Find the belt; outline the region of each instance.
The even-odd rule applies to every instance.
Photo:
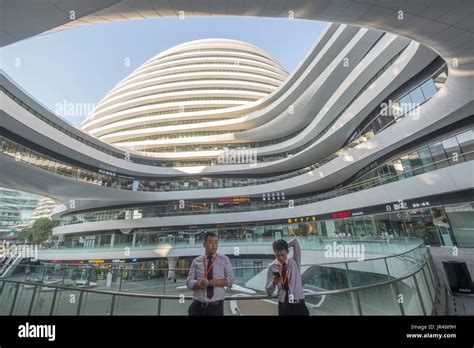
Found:
[[[192,301],[195,302],[200,306],[203,308],[219,305],[223,303],[223,300],[216,301],[212,302],[202,302],[195,300]]]

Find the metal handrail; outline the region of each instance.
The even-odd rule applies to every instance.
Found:
[[[304,295],[307,298],[326,295],[337,295],[347,293],[353,293],[356,302],[358,315],[363,315],[362,305],[359,292],[368,289],[391,285],[394,292],[400,294],[398,283],[411,277],[415,286],[415,293],[418,298],[419,304],[423,314],[426,315],[430,305],[432,314],[435,310],[435,304],[438,298],[438,294],[435,290],[438,285],[434,278],[432,267],[430,253],[424,255],[420,255],[422,263],[418,268],[403,276],[373,283],[352,287],[347,273],[349,287],[341,289],[317,291],[310,293]],[[54,313],[58,291],[68,291],[79,292],[79,300],[76,311],[76,315],[80,315],[83,304],[83,297],[91,293],[111,296],[110,310],[105,311],[109,315],[114,315],[116,303],[118,299],[127,297],[138,298],[157,299],[158,313],[156,314],[161,315],[161,306],[163,300],[178,300],[182,301],[189,300],[193,300],[192,296],[178,295],[165,295],[163,290],[163,294],[129,293],[131,292],[98,290],[66,287],[62,285],[40,284],[34,282],[7,280],[0,280],[1,288],[0,293],[2,292],[6,283],[17,284],[14,288],[15,293],[9,313],[13,315],[17,302],[20,285],[28,285],[33,286],[33,294],[29,305],[28,316],[32,313],[35,301],[35,296],[39,286],[40,290],[44,288],[54,289],[53,299],[48,314],[53,315]],[[242,295],[240,296],[227,296],[223,299],[227,301],[236,300],[270,300],[276,298],[269,295]],[[425,286],[429,296],[424,298],[420,289],[419,282],[415,276],[421,271],[422,272]],[[421,243],[416,247],[395,256],[395,258],[422,247],[423,243]],[[387,271],[387,276],[391,278],[388,264],[386,260],[394,255],[384,257]],[[405,316],[405,310],[402,303],[398,303],[400,314]],[[426,304],[426,300],[431,301],[431,305]],[[348,273],[347,262],[342,262],[346,264],[346,271]],[[166,279],[162,285],[166,286]]]
[[[386,256],[382,256],[368,259],[363,261],[353,260],[342,261],[336,262],[332,262],[317,264],[304,264],[300,265],[301,267],[322,266],[332,265],[339,264],[346,264],[357,262],[367,262],[371,261],[376,260],[386,259],[399,257],[415,250],[420,249],[424,244],[422,240],[416,246],[410,249],[398,254],[391,254]],[[120,269],[123,270],[144,272],[147,271],[156,271],[154,272],[163,271],[167,272],[170,271],[188,271],[190,268],[156,268],[154,269],[136,269],[138,270],[130,269]],[[263,269],[268,268],[268,264],[267,266],[257,266],[237,267],[233,267],[233,270],[252,269]],[[39,284],[35,282],[28,282],[29,286],[35,284],[39,286],[44,286],[48,287],[47,285]],[[71,268],[77,268],[80,266],[66,264]],[[374,282],[375,285],[384,282]],[[63,288],[71,290],[71,287],[65,287]],[[56,267],[53,265],[48,265],[52,268]],[[122,291],[117,293],[123,293]],[[93,291],[98,291],[97,289]]]
[[[411,249],[400,254],[391,254],[388,256],[380,256],[362,260],[363,261],[356,260],[338,261],[330,262],[326,262],[318,264],[301,264],[300,267],[322,266],[342,264],[348,263],[359,262],[366,262],[384,259],[392,258],[396,258],[420,248],[421,244]],[[146,271],[154,271],[156,272],[161,271],[165,272],[172,271],[189,271],[189,268],[171,268],[158,268],[128,269],[124,268],[124,270],[145,272]],[[58,263],[47,265],[36,265],[38,266],[42,266],[46,268],[54,268],[56,265],[65,266],[67,265],[70,268],[76,268],[80,269],[80,267],[88,264],[76,264]],[[264,269],[269,267],[267,266],[240,266],[236,267],[232,267],[233,270]],[[117,265],[117,263],[100,263],[103,265]],[[15,267],[26,267],[29,265],[18,265]]]
[[[166,299],[183,299],[192,300],[192,296],[174,295],[150,294],[100,290],[73,288],[59,285],[39,284],[34,282],[7,280],[0,280],[0,281],[17,284],[30,285],[37,287],[43,287],[63,290],[74,291],[121,296],[125,296],[145,298]],[[369,284],[348,288],[332,290],[328,290],[313,292],[305,295],[305,297],[309,297],[334,294],[338,294],[347,292],[358,291],[390,284],[410,277],[417,273],[428,263],[425,259],[421,267],[407,275],[389,280]],[[245,296],[238,296],[238,300],[274,299],[275,297],[267,295],[253,295]],[[226,296],[224,300],[236,300],[236,298],[231,296]]]

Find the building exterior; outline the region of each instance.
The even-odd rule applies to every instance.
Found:
[[[8,241],[12,242],[16,240],[16,233],[28,225],[35,210],[37,208],[41,198],[40,196],[33,194],[4,188],[0,188],[0,243]]]
[[[206,163],[205,159],[217,158],[213,153],[227,145],[226,133],[248,130],[249,126],[240,125],[235,121],[250,112],[259,108],[260,100],[274,91],[288,76],[281,66],[266,53],[252,45],[234,40],[209,39],[189,42],[167,50],[150,59],[128,76],[109,92],[82,124],[81,129],[101,140],[125,150],[156,157],[171,158],[179,158],[183,162],[192,160]]]
[[[347,18],[342,15],[337,24],[329,25],[293,74],[289,76],[268,54],[249,44],[232,40],[212,39],[186,43],[161,53],[146,62],[107,94],[78,130],[43,107],[6,76],[1,75],[1,164],[4,172],[0,184],[15,189],[23,188],[54,199],[64,204],[53,216],[62,222],[53,232],[61,237],[64,254],[42,255],[43,260],[94,257],[97,248],[165,244],[198,244],[205,230],[216,230],[224,240],[254,242],[288,236],[331,237],[342,231],[358,237],[376,237],[386,233],[393,237],[416,236],[433,245],[473,246],[473,134],[472,67],[468,64],[449,64],[449,57],[468,57],[472,54],[467,43],[451,50],[448,40],[430,34],[430,41],[423,40],[426,27],[414,22],[406,26],[406,32],[390,21],[376,24],[371,20]],[[325,19],[321,12],[305,10],[307,18]],[[66,254],[69,247],[90,249],[84,254]],[[128,15],[113,7],[109,10],[123,18]],[[240,14],[239,9],[228,8],[228,13]],[[157,257],[150,252],[135,257]],[[78,20],[67,27],[88,23]]]

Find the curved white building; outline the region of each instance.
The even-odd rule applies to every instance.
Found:
[[[128,151],[134,151],[159,157],[160,152],[173,152],[173,156],[180,157],[180,153],[191,150],[200,151],[200,156],[207,157],[203,150],[214,150],[213,144],[220,141],[213,137],[218,134],[233,133],[246,129],[245,125],[240,126],[232,120],[262,107],[260,101],[271,93],[284,82],[289,74],[272,57],[262,50],[250,44],[240,41],[224,39],[205,39],[185,43],[162,52],[149,60],[120,82],[104,97],[81,125],[81,129],[103,141]]]
[[[269,55],[252,45],[232,40],[201,40],[177,46],[152,58],[111,90],[78,130],[37,103],[6,77],[0,75],[2,111],[0,122],[0,185],[26,190],[56,199],[65,206],[54,215],[62,222],[53,232],[63,237],[65,249],[82,247],[78,241],[87,240],[90,248],[107,246],[114,260],[123,246],[153,245],[165,238],[194,243],[203,231],[213,230],[229,240],[298,235],[334,236],[334,231],[345,231],[364,238],[386,231],[396,236],[427,237],[432,245],[474,245],[472,221],[473,114],[473,40],[467,13],[459,10],[458,16],[443,16],[451,8],[433,0],[423,5],[436,19],[417,17],[421,10],[406,2],[401,8],[347,1],[359,15],[354,17],[342,7],[315,0],[302,2],[296,7],[250,4],[217,9],[206,3],[194,4],[204,13],[287,17],[290,10],[310,18],[331,21],[290,77]],[[141,17],[176,16],[163,7],[123,0],[56,29],[134,17],[127,9],[134,8]],[[227,150],[252,150],[258,154],[252,163],[220,163],[215,159]],[[41,258],[59,260],[92,257],[94,249],[81,254],[45,252]],[[414,17],[402,24],[396,15],[400,9]],[[155,254],[136,249],[132,257],[152,258]],[[7,27],[4,31],[19,39],[25,35]],[[41,31],[31,28],[30,36]],[[467,20],[452,22],[459,17]]]

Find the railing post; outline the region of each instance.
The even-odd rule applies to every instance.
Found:
[[[387,258],[385,257],[384,259],[387,272],[387,276],[390,281],[390,273],[388,265]]]
[[[169,272],[166,272],[166,276],[164,272],[163,277],[163,296],[166,292],[166,287],[167,273]]]
[[[431,267],[430,261],[428,260],[426,264],[425,264],[428,270],[427,272],[429,276],[434,287],[435,292],[435,294],[438,289],[438,285],[435,280],[432,273],[433,271]]]
[[[343,262],[345,263],[346,275],[347,280],[349,288],[352,287],[352,286],[349,275],[348,262]]]
[[[161,316],[161,298],[158,298],[158,310],[157,315],[160,316]]]
[[[66,276],[67,268],[64,268],[63,277],[61,285],[64,285],[65,278]]]
[[[358,313],[361,317],[363,314],[361,305],[360,298],[358,291],[356,291],[358,290],[354,291],[356,299],[358,312]]]
[[[80,314],[82,303],[83,291],[80,291],[80,294],[78,303],[78,307],[76,312],[76,316],[80,316]]]
[[[348,287],[351,288],[352,286],[351,279],[350,281],[349,273],[348,262],[344,262],[346,271],[346,276],[348,284]],[[355,293],[357,305],[357,310],[360,316],[361,315],[362,315],[361,305],[360,304],[360,300],[357,291]]]
[[[112,296],[111,307],[110,312],[110,316],[113,316],[114,314],[115,300],[116,296],[114,293]]]
[[[399,302],[398,299],[399,294],[400,296],[400,291],[398,285],[398,281],[394,283],[392,289],[394,289],[396,293],[396,300],[399,306],[400,310],[402,316],[405,316],[405,311],[403,306],[403,302]]]
[[[121,271],[120,279],[119,288],[119,292],[121,292],[122,284],[123,277],[124,271],[123,267],[120,271]]]
[[[15,309],[16,299],[18,294],[20,283],[17,283],[16,286],[15,293],[14,295],[12,304],[9,315],[11,316],[13,315],[14,307]]]
[[[432,278],[434,286],[438,289],[440,286],[438,275],[436,272],[436,267],[433,260],[431,253],[429,249],[427,249],[428,265],[430,275]]]
[[[36,284],[33,289],[32,297],[29,308],[28,312],[28,316],[31,316],[31,312],[32,312],[33,305],[35,298],[37,288]]]
[[[427,279],[424,268],[424,265],[421,269],[426,285],[428,289],[428,292],[430,296],[432,302],[434,303],[434,294],[431,293],[430,284]]]
[[[50,310],[50,314],[48,315],[52,316],[54,312],[55,304],[57,296],[58,288],[55,288],[54,292],[51,306]]]
[[[426,312],[422,297],[416,277],[416,273],[415,272],[412,276],[415,283],[416,290],[419,298],[423,314],[424,315],[426,316]]]

